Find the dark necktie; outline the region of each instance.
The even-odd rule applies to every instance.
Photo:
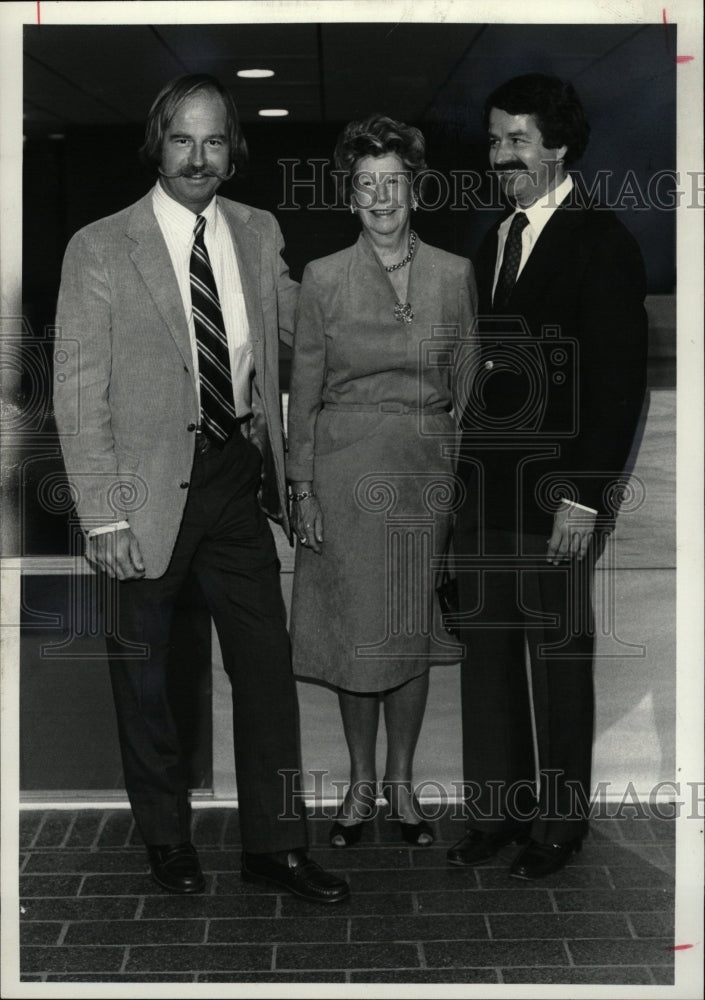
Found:
[[[522,232],[528,224],[528,218],[523,212],[519,212],[514,215],[505,244],[502,262],[493,299],[493,309],[498,310],[505,306],[515,285],[521,259],[522,247]]]
[[[204,242],[205,217],[198,215],[194,232],[195,236],[190,261],[190,280],[192,307],[198,355],[202,429],[215,441],[222,444],[229,438],[235,424],[236,414],[233,402],[233,394],[228,345],[219,298],[207,249]]]

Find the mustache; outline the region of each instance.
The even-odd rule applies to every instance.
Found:
[[[495,173],[500,173],[513,170],[527,170],[526,164],[518,160],[513,161],[497,165],[493,168]]]
[[[200,169],[196,167],[187,165],[174,172],[165,172],[160,165],[157,169],[160,175],[169,179],[174,179],[180,177],[191,178],[197,176],[215,177],[223,181],[230,179],[235,172],[235,168],[232,164],[226,174],[211,167]]]

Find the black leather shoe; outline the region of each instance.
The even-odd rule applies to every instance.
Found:
[[[308,857],[304,850],[298,849],[289,852],[284,863],[271,854],[242,853],[241,872],[243,880],[275,885],[307,900],[325,903],[334,903],[341,902],[349,898],[350,890],[347,882],[325,871],[315,862]]]
[[[565,866],[572,856],[580,851],[582,847],[582,837],[578,837],[561,844],[544,844],[531,840],[519,853],[510,866],[510,873],[512,877],[528,880],[544,878],[559,871]]]
[[[450,848],[447,853],[447,859],[451,864],[465,866],[477,865],[492,859],[503,847],[514,842],[524,843],[528,836],[522,828],[515,827],[510,830],[506,830],[490,833],[475,829],[470,831],[457,843]]]
[[[171,892],[178,893],[197,893],[203,891],[205,882],[196,851],[190,841],[174,845],[147,845],[147,852],[152,875],[159,885]]]

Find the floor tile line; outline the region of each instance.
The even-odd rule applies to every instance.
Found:
[[[426,969],[428,968],[426,960],[426,956],[423,942],[419,941],[417,944],[417,952],[420,969]]]
[[[58,849],[62,849],[66,848],[70,837],[76,824],[78,816],[78,812],[74,812],[68,824],[68,825]]]
[[[490,919],[488,914],[483,914],[485,924],[488,937],[489,940],[494,940],[491,925]]]
[[[41,818],[34,835],[28,847],[29,851],[33,849],[44,827],[48,820],[49,811],[45,811],[41,813]]]
[[[90,849],[99,849],[100,845],[100,840],[107,824],[110,811],[108,810],[104,810],[101,815],[97,830],[94,837],[92,844],[90,845]]]
[[[121,965],[118,973],[127,973],[127,966],[129,962],[130,956],[130,946],[126,945],[124,951]]]
[[[55,946],[59,947],[59,946],[63,945],[70,926],[72,922],[70,921],[64,921],[60,930],[57,941],[55,942]]]
[[[346,929],[346,943],[352,943],[352,919],[350,916],[347,920]]]
[[[563,947],[567,957],[569,966],[574,968],[576,963],[575,963],[571,952],[569,947],[569,943],[567,939],[562,940]]]
[[[631,918],[631,914],[629,912],[625,912],[624,915],[632,937],[638,940],[639,936],[636,931]]]
[[[277,953],[278,947],[276,943],[272,947],[272,951],[270,963],[270,972],[274,972],[277,971]]]
[[[607,864],[603,866],[608,882],[611,889],[616,891],[617,887],[612,876],[611,869]]]

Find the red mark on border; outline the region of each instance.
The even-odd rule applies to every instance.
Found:
[[[680,945],[669,946],[667,950],[675,951],[679,951],[691,949],[695,946],[692,944],[682,944]]]
[[[694,60],[694,56],[690,55],[680,56],[676,54],[675,59],[676,64],[684,64]],[[662,8],[662,15],[664,27],[666,28],[668,24],[666,8]],[[666,32],[666,45],[669,56],[671,53],[668,32]]]
[[[40,0],[37,0],[36,5],[37,24],[40,25],[41,23],[41,4]]]

